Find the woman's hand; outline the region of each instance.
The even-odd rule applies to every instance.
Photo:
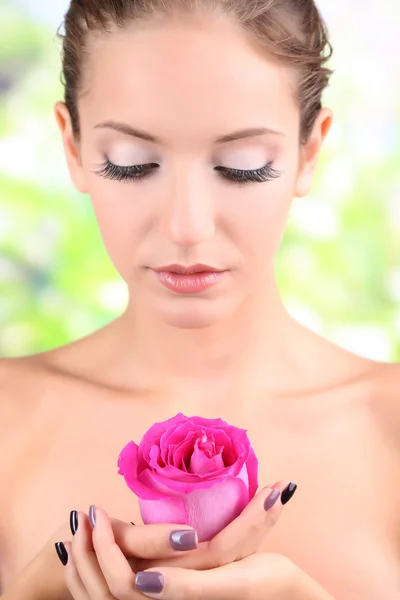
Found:
[[[196,539],[191,528],[180,525],[162,525],[128,526],[122,522],[111,521],[101,508],[96,509],[96,523],[92,532],[87,516],[83,512],[78,515],[79,526],[71,543],[65,544],[69,557],[66,567],[66,579],[69,590],[75,600],[95,600],[116,598],[120,600],[141,598],[139,591],[147,577],[160,581],[163,577],[165,583],[164,594],[170,594],[171,574],[186,574],[180,583],[184,587],[171,592],[174,600],[187,597],[189,588],[194,585],[196,594],[200,593],[197,587],[201,572],[187,569],[209,569],[203,572],[204,576],[218,576],[222,565],[235,562],[242,576],[244,571],[240,569],[242,559],[256,552],[269,530],[274,526],[282,511],[281,491],[288,483],[281,482],[275,486],[282,489],[265,488],[259,492],[237,519],[230,524],[210,542],[200,544],[197,550],[186,551],[183,547],[178,558],[174,558],[177,554],[169,542],[171,532],[177,530],[192,531],[192,541]],[[161,566],[143,574],[143,566],[150,561]],[[264,555],[273,557],[275,570],[276,555]],[[230,591],[226,597],[233,598]],[[285,565],[289,562],[282,557]],[[246,587],[249,579],[245,576]],[[191,599],[194,592],[189,593]]]
[[[67,520],[63,525],[56,530],[49,538],[47,542],[42,548],[27,565],[13,580],[10,585],[6,588],[1,596],[1,600],[71,600],[71,596],[66,587],[64,575],[61,564],[54,551],[54,543],[60,539],[71,539],[72,535]]]
[[[295,565],[287,558],[278,554],[255,553],[239,561],[209,570],[201,571],[182,569],[174,567],[154,569],[136,574],[136,589],[146,596],[166,600],[293,600],[334,600],[332,596],[315,581]],[[141,598],[132,593],[115,597],[119,600],[132,600]],[[107,599],[114,596],[106,596]]]
[[[136,560],[139,570],[143,570],[156,567],[161,564],[168,567],[173,566],[190,569],[203,570],[221,566],[237,561],[261,550],[265,539],[281,515],[284,506],[292,497],[297,488],[295,484],[282,480],[272,486],[264,488],[257,494],[240,515],[211,540],[200,544],[198,549],[183,556],[174,556],[164,561],[154,560]],[[120,539],[119,544],[125,555],[130,557],[129,546]]]

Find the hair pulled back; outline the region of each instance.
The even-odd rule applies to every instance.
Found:
[[[62,40],[62,80],[65,90],[65,102],[70,113],[75,137],[80,139],[80,128],[78,108],[78,99],[83,87],[84,66],[90,31],[110,35],[117,29],[121,29],[129,23],[145,24],[160,18],[189,17],[196,15],[225,15],[233,19],[268,56],[276,59],[286,66],[292,68],[295,75],[294,95],[300,111],[300,142],[306,142],[322,105],[321,98],[333,71],[324,65],[333,54],[325,23],[313,0],[71,0],[64,22],[65,34],[57,34]]]

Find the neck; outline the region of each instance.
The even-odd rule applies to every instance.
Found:
[[[119,366],[118,371],[127,375],[123,379],[132,381],[132,373],[137,373],[141,382],[152,381],[152,387],[169,389],[195,385],[199,394],[204,394],[207,388],[219,395],[234,385],[249,387],[249,382],[267,387],[282,387],[282,380],[291,381],[291,373],[297,356],[302,354],[301,339],[304,335],[304,329],[289,316],[280,298],[275,279],[273,278],[240,306],[232,316],[212,326],[201,329],[183,329],[175,328],[155,319],[154,314],[137,305],[132,297],[125,312],[116,323],[114,343],[111,347]]]

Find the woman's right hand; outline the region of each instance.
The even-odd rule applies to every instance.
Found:
[[[196,534],[190,527],[181,525],[156,525],[134,526],[115,520],[111,520],[102,508],[96,508],[96,523],[93,531],[86,513],[78,513],[78,528],[71,542],[64,543],[68,556],[65,572],[67,586],[74,600],[134,600],[142,598],[135,575],[140,571],[157,566],[173,566],[195,570],[209,569],[234,562],[256,552],[270,530],[278,520],[284,507],[279,500],[280,493],[286,486],[287,482],[280,482],[275,487],[281,489],[274,493],[277,500],[267,511],[264,506],[275,491],[270,488],[265,488],[258,493],[238,517],[209,542],[203,542],[196,547]],[[175,548],[171,545],[171,535],[174,531],[174,540],[182,536],[189,541],[189,545],[183,546],[178,544]]]
[[[65,583],[65,578],[62,566],[54,550],[55,543],[60,539],[68,540],[73,538],[67,520],[63,525],[58,528],[48,539],[46,543],[42,548],[27,565],[14,579],[1,596],[1,600],[71,600],[72,597],[69,592]]]

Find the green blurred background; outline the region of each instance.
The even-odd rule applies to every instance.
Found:
[[[307,198],[295,200],[286,235],[277,260],[277,272],[282,295],[291,313],[300,321],[337,343],[363,356],[389,362],[400,361],[400,38],[400,3],[392,1],[320,0],[319,5],[330,29],[335,53],[330,65],[335,71],[324,102],[334,109],[335,121],[323,150],[313,191]],[[53,104],[63,96],[60,80],[60,44],[55,35],[68,5],[67,0],[0,0],[0,356],[15,356],[33,354],[61,345],[85,335],[109,322],[123,310],[127,301],[126,288],[105,253],[88,197],[77,193],[69,179],[60,137],[53,113]]]

